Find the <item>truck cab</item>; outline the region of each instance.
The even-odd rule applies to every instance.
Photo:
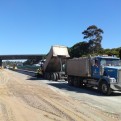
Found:
[[[120,90],[121,90],[121,62],[119,58],[111,56],[96,56],[98,57],[93,57],[91,60],[91,77],[97,80],[98,80],[97,83],[100,90],[104,93],[108,95],[113,91]]]

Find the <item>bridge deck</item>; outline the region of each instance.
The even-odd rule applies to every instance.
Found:
[[[9,60],[22,59],[41,59],[46,55],[42,54],[34,55],[30,54],[32,55],[0,55],[0,59],[3,60]]]

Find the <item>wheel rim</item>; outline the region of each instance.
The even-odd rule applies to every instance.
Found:
[[[102,92],[105,93],[108,91],[108,88],[106,84],[102,84]]]

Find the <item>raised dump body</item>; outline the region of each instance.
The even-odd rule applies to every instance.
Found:
[[[67,75],[80,76],[85,77],[90,76],[90,63],[89,58],[85,57],[81,58],[79,58],[69,59],[67,62]]]
[[[66,61],[66,59],[70,57],[68,51],[67,47],[63,46],[55,45],[56,46],[52,46],[49,53],[48,54],[45,62],[44,65],[43,70],[44,68],[45,78],[53,80],[56,80],[61,79],[63,73],[63,75],[65,75],[65,71],[64,68]]]

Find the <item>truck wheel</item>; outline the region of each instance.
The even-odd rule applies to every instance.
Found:
[[[73,82],[71,77],[68,77],[68,85],[73,86]]]
[[[45,73],[44,76],[44,78],[48,80],[48,73]]]
[[[54,81],[56,81],[56,74],[54,73],[51,74],[51,79]]]
[[[79,78],[74,78],[74,86],[76,87],[80,87],[80,83],[78,79]]]
[[[58,73],[58,79],[61,79],[61,75],[58,71],[57,75]]]
[[[50,73],[47,73],[47,80],[50,80],[51,76]]]
[[[105,95],[110,95],[111,93],[110,85],[106,82],[103,81],[100,86],[101,92]]]
[[[56,82],[58,79],[58,73],[55,73],[56,77]]]
[[[47,75],[48,74],[44,73],[44,79],[47,79]]]

